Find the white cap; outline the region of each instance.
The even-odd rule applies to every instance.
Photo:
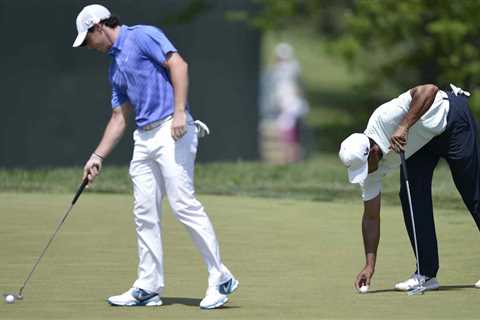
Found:
[[[96,24],[105,19],[110,18],[111,14],[109,10],[105,6],[94,4],[84,7],[78,15],[76,19],[76,25],[78,34],[73,44],[73,47],[78,47],[82,45],[86,37],[88,30]]]
[[[368,174],[368,158],[370,150],[370,142],[368,137],[364,134],[358,133],[354,133],[347,138],[342,142],[340,147],[339,156],[344,165],[348,167],[348,176],[350,183],[363,183]]]

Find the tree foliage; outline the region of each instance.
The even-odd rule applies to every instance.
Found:
[[[353,66],[365,69],[369,77],[369,85],[378,87],[390,82],[397,87],[407,87],[420,83],[432,82],[444,86],[451,82],[473,91],[480,91],[480,29],[478,25],[480,18],[480,1],[472,0],[339,0],[252,0],[261,7],[258,15],[251,17],[250,21],[256,26],[268,30],[279,28],[286,28],[299,21],[309,24],[317,30],[320,36],[334,44],[335,53],[340,55]],[[480,97],[477,104],[480,109]]]
[[[386,77],[395,79],[400,83],[413,81],[441,83],[456,82],[468,88],[475,88],[479,78],[480,65],[479,54],[479,33],[478,23],[480,16],[480,1],[462,0],[458,1],[440,0],[406,0],[402,1],[388,0],[362,0],[356,2],[353,7],[345,9],[345,28],[341,36],[337,40],[339,44],[343,44],[342,53],[349,61],[367,54],[371,56],[381,55],[373,71],[380,81]]]

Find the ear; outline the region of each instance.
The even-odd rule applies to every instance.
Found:
[[[103,29],[101,24],[98,23],[94,25],[94,31],[103,32]]]

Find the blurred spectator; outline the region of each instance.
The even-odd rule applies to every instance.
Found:
[[[300,76],[300,66],[295,57],[293,49],[288,43],[280,43],[275,48],[275,57],[274,64],[263,74],[261,83],[260,120],[260,142],[262,159],[268,162],[279,163],[290,163],[299,161],[303,159],[303,152],[300,141],[300,125],[309,108],[307,102],[304,98],[299,84]]]

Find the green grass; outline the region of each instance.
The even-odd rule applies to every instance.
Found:
[[[477,246],[470,244],[478,242],[478,233],[470,217],[462,210],[439,209],[436,216],[442,266],[440,272],[441,290],[413,298],[391,290],[394,283],[405,278],[415,267],[398,206],[383,206],[382,237],[376,274],[369,294],[361,295],[353,292],[352,283],[363,262],[360,228],[361,206],[356,200],[337,202],[317,202],[220,196],[200,196],[217,230],[224,261],[240,280],[241,286],[224,309],[203,312],[197,306],[206,288],[206,272],[201,260],[185,230],[166,209],[163,220],[167,287],[164,296],[165,306],[157,308],[113,308],[106,305],[104,297],[124,291],[136,277],[136,244],[131,212],[131,196],[126,194],[93,194],[87,191],[81,198],[25,290],[25,300],[13,305],[0,304],[1,319],[283,319],[476,319],[480,308],[478,304],[479,291],[471,286],[479,278],[478,263],[480,256]],[[71,199],[70,195],[27,193],[0,193],[0,287],[3,292],[17,290]]]
[[[339,161],[336,154],[323,154],[311,158],[302,163],[287,165],[276,165],[254,162],[213,163],[197,165],[195,185],[199,194],[229,195],[321,201],[349,201],[353,199],[360,201],[360,193],[359,186],[348,184],[346,170]],[[73,193],[77,187],[80,181],[81,168],[56,168],[39,170],[0,170],[0,191],[16,192]],[[463,205],[454,186],[447,166],[441,162],[435,174],[433,184],[433,194],[435,206],[447,208],[463,208]],[[127,167],[112,167],[107,164],[91,190],[97,193],[131,193],[131,187]],[[399,178],[399,173],[395,172],[391,176],[387,176],[382,183],[383,189],[383,199],[389,204],[398,204]]]

